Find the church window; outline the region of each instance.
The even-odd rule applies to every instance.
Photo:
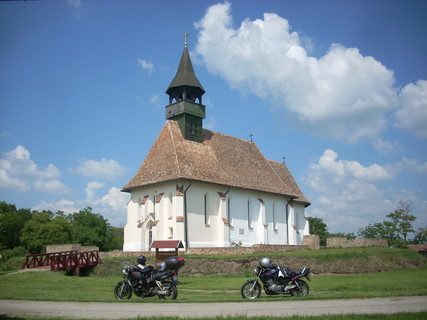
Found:
[[[198,135],[198,131],[199,129],[197,124],[195,123],[188,123],[187,128],[187,133],[190,135],[196,136]]]
[[[251,229],[252,229],[251,216],[251,203],[249,199],[247,202],[247,218],[248,228]]]
[[[231,197],[228,197],[227,202],[227,219],[231,225]]]
[[[208,202],[209,198],[208,200],[208,196],[207,192],[204,196],[204,221],[205,225],[209,226],[209,221]]]
[[[168,215],[168,219],[172,219],[173,217],[173,198],[172,193],[169,193],[168,198],[167,204],[168,208],[167,207]]]
[[[273,230],[277,230],[277,225],[278,227],[277,223],[276,214],[276,204],[274,201],[272,209],[273,221]]]
[[[173,239],[173,227],[169,227],[169,234],[168,239]]]

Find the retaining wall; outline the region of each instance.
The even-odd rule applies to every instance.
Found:
[[[345,237],[329,237],[331,238],[327,238],[327,243],[326,247],[331,248],[343,248],[366,247],[388,247],[388,244],[386,239],[364,238],[360,238],[352,240],[347,240],[347,238]]]

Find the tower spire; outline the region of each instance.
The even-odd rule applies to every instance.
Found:
[[[194,71],[187,46],[187,38],[189,33],[185,31],[184,36],[184,48],[176,74],[165,93],[169,95],[169,104],[165,110],[166,119],[174,120],[178,122],[181,131],[186,139],[198,142],[202,142],[202,121],[205,117],[205,107],[202,103],[202,96],[205,92]]]
[[[188,31],[187,33],[186,31],[183,36],[184,38],[184,47],[187,47],[187,38],[189,35]]]

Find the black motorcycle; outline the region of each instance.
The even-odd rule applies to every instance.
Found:
[[[142,270],[133,267],[126,261],[122,272],[124,280],[117,283],[114,289],[114,295],[117,300],[129,300],[133,294],[142,298],[155,296],[156,294],[161,299],[169,299],[176,300],[178,293],[177,285],[178,283],[178,271],[185,263],[185,259],[181,257],[172,257],[163,262],[157,264],[157,269],[152,266],[147,266]]]
[[[310,268],[305,268],[301,270],[293,271],[280,266],[272,265],[265,267],[260,265],[255,268],[254,272],[257,277],[253,280],[247,280],[241,288],[241,294],[243,298],[250,299],[255,299],[259,297],[261,293],[261,286],[257,279],[261,280],[264,290],[267,295],[272,295],[289,294],[292,296],[307,296],[309,292],[309,286],[302,278],[304,277],[310,281]]]

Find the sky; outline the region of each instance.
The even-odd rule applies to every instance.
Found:
[[[322,218],[330,232],[354,233],[370,224],[385,221],[401,200],[411,203],[415,229],[427,226],[427,2],[414,0],[324,1],[241,0],[233,1],[162,0],[144,1],[57,0],[53,1],[0,1],[0,200],[24,208],[72,213],[89,206],[118,227],[126,225],[126,205],[131,195],[119,191],[137,172],[165,122],[164,107],[170,102],[165,92],[176,72],[184,45],[183,32],[189,32],[188,47],[197,77],[206,91],[202,102],[207,106],[204,128],[248,140],[252,138],[266,158],[285,162],[311,205],[306,210],[306,216]]]

